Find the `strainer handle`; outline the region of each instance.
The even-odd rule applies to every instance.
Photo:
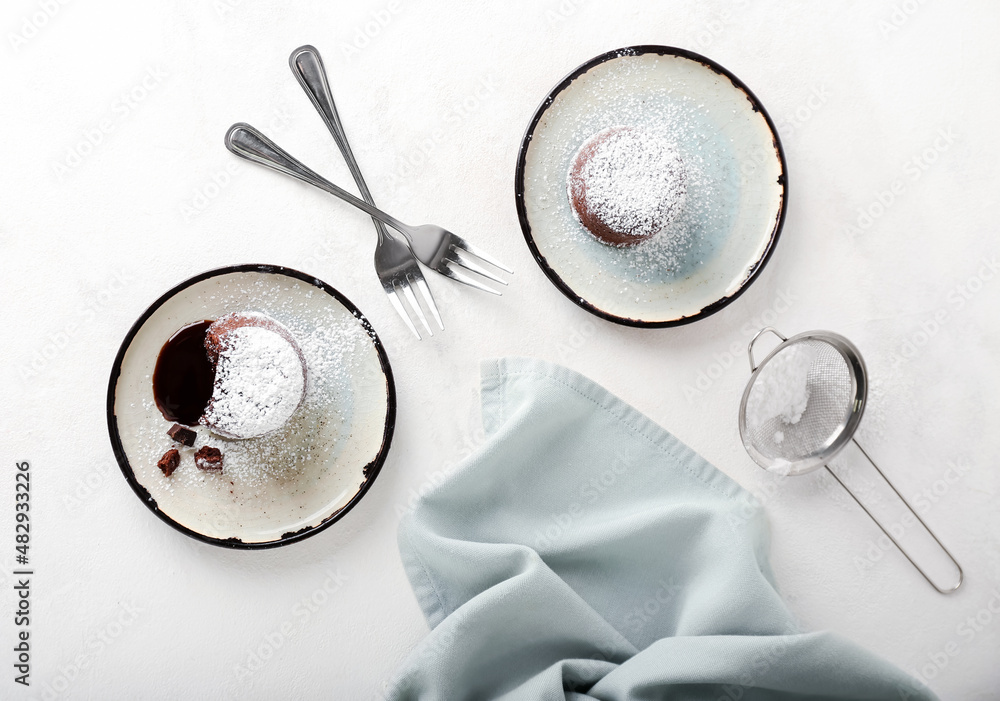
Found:
[[[788,340],[787,337],[782,334],[773,327],[769,326],[763,328],[753,337],[748,346],[748,354],[751,368],[751,372],[755,372],[758,366],[753,355],[753,348],[758,339],[765,333],[768,332],[772,333],[780,338],[784,342]]]
[[[958,574],[956,584],[946,589],[939,586],[930,577],[916,562],[889,531],[848,487],[828,465],[823,465],[826,469],[879,527],[889,539],[934,589],[943,594],[947,594],[956,591],[964,581],[964,573],[962,568],[951,553],[882,471],[868,453],[856,440],[852,438],[852,441],[916,519],[937,544],[954,565]]]

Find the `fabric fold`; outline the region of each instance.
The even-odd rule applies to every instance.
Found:
[[[400,669],[386,697],[393,699],[728,699],[935,699],[934,695],[895,667],[834,634],[802,632],[778,593],[769,564],[766,517],[756,499],[656,423],[603,388],[570,369],[533,359],[510,358],[483,361],[481,403],[486,442],[450,479],[423,497],[399,527],[400,554],[419,604],[432,629]]]

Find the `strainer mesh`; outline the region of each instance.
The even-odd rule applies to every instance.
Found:
[[[813,337],[785,343],[778,352],[762,365],[748,393],[745,419],[747,439],[766,460],[794,463],[821,452],[841,431],[853,408],[854,388],[850,367],[840,351],[828,342]],[[769,416],[771,409],[801,400],[803,378],[808,393],[804,411],[794,424],[797,411],[785,411],[784,415]]]

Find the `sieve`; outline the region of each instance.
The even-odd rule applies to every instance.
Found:
[[[756,334],[747,347],[752,374],[742,397],[739,414],[739,428],[741,439],[750,457],[762,468],[781,475],[801,475],[825,468],[929,583],[940,593],[951,593],[961,586],[965,575],[957,561],[854,437],[864,412],[868,386],[866,366],[857,347],[844,337],[827,331],[811,331],[788,338],[772,327],[765,327]],[[944,590],[934,582],[883,524],[827,464],[851,441],[951,561],[958,572],[957,583]],[[754,357],[754,345],[766,333],[773,334],[782,340],[758,365]]]

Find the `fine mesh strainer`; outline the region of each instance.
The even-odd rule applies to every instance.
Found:
[[[824,331],[812,331],[787,338],[772,327],[764,327],[754,337],[747,348],[752,374],[742,397],[739,415],[739,428],[742,441],[751,458],[764,469],[783,475],[802,475],[824,467],[853,498],[928,582],[940,593],[954,592],[962,583],[964,575],[957,561],[853,437],[863,414],[867,393],[866,367],[858,349],[843,336]],[[916,519],[954,564],[958,574],[957,582],[949,588],[940,588],[913,559],[890,532],[826,464],[852,441]],[[752,350],[759,338],[768,331],[779,337],[782,341],[758,366]]]

